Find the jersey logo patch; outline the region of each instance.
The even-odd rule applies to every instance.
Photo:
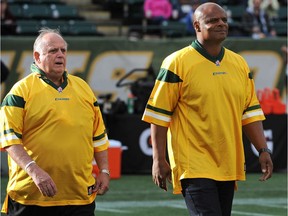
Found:
[[[57,89],[59,93],[62,93],[63,89],[60,87]]]
[[[95,189],[95,185],[92,185],[87,188],[88,192],[88,195],[91,195],[92,194],[94,189]]]
[[[216,66],[220,66],[220,61],[218,60],[215,62]]]
[[[226,72],[213,72],[214,77],[216,75],[224,75],[228,73]]]
[[[70,98],[55,98],[55,101],[66,101],[70,100]]]

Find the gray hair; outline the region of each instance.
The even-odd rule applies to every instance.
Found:
[[[43,27],[39,30],[39,34],[34,43],[33,48],[33,53],[34,51],[38,51],[42,50],[43,47],[41,46],[43,45],[42,42],[43,36],[49,33],[54,33],[60,36],[65,42],[66,47],[66,49],[68,45],[67,43],[62,36],[59,29],[51,29],[47,27]]]

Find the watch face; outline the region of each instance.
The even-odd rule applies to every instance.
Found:
[[[101,173],[105,173],[110,176],[110,171],[106,169],[102,169],[101,172]]]

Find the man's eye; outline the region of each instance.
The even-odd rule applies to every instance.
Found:
[[[216,23],[218,21],[215,19],[211,19],[213,20],[209,20],[208,23]]]

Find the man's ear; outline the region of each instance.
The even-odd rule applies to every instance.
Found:
[[[40,53],[36,51],[35,50],[33,54],[35,62],[40,63],[41,62],[40,59]]]
[[[198,21],[194,21],[193,24],[194,28],[196,32],[201,32],[199,22]]]

